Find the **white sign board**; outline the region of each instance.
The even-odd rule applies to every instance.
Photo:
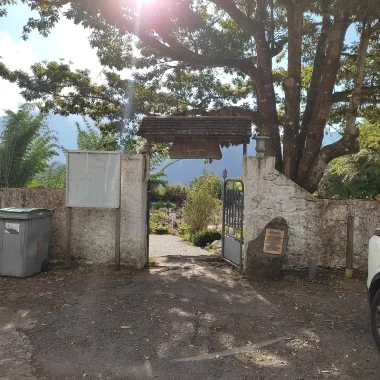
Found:
[[[67,151],[66,198],[66,207],[73,207],[115,208],[120,208],[121,158],[121,154],[117,152],[79,151]]]

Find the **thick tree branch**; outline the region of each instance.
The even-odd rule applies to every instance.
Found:
[[[356,72],[354,80],[354,87],[352,91],[352,95],[350,101],[347,112],[345,133],[351,134],[355,129],[355,124],[358,112],[361,102],[361,98],[362,86],[365,74],[366,58],[369,41],[371,34],[371,28],[367,26],[365,22],[363,24],[363,29],[361,33],[359,45],[357,53],[358,57],[356,63]]]
[[[108,2],[100,4],[100,9],[107,21],[112,23],[122,32],[127,32],[133,34],[137,37],[145,44],[149,46],[160,54],[175,61],[184,61],[189,64],[196,67],[202,66],[215,67],[228,67],[240,70],[246,74],[255,76],[257,75],[255,67],[253,63],[254,57],[244,58],[240,59],[225,57],[225,55],[211,56],[200,55],[187,48],[166,32],[165,33],[161,27],[157,27],[157,31],[163,41],[163,43],[149,32],[150,28],[141,20],[135,22],[119,16],[117,12],[116,12]],[[140,25],[136,24],[140,21]],[[119,0],[112,0],[117,2]]]
[[[196,116],[198,115],[203,116],[248,116],[252,117],[252,120],[254,124],[258,123],[258,115],[257,111],[255,111],[248,109],[236,106],[225,106],[214,110],[196,109],[192,109],[180,112],[173,113],[172,116]]]
[[[360,104],[373,103],[380,103],[380,86],[362,86],[360,100]],[[353,89],[349,89],[343,91],[335,92],[332,96],[332,102],[334,103],[345,102],[349,102],[351,98]]]
[[[291,1],[286,2],[288,33],[289,37],[288,46],[288,76],[283,83],[283,87],[285,94],[285,107],[284,130],[283,147],[284,155],[282,171],[287,177],[295,181],[297,176],[297,157],[294,153],[295,148],[294,143],[297,138],[300,121],[300,108],[301,86],[301,67],[302,45],[303,8],[302,6],[296,5]]]
[[[259,120],[258,127],[259,131],[270,137],[266,147],[266,154],[276,157],[276,169],[281,171],[282,167],[282,157],[278,115],[277,112],[272,69],[272,56],[270,46],[266,38],[266,33],[264,25],[267,21],[266,4],[266,0],[257,0],[257,7],[256,18],[258,21],[258,26],[254,36],[256,44],[257,56],[257,75],[251,78],[256,87],[258,96],[258,102]]]
[[[358,137],[359,132],[356,128],[352,133],[347,133],[339,140],[333,144],[327,145],[320,150],[311,168],[309,173],[308,178],[307,190],[312,193],[315,192],[322,177],[326,169],[329,162],[338,157],[349,154],[358,152],[359,148]]]
[[[337,142],[322,148],[317,156],[309,173],[307,184],[308,189],[313,192],[315,191],[329,162],[336,157],[350,153],[356,153],[359,149],[359,145],[357,139],[359,132],[355,124],[359,107],[361,102],[361,95],[362,85],[365,74],[365,70],[367,51],[371,34],[371,28],[367,22],[363,22],[361,35],[357,53],[356,68],[356,72],[354,80],[354,87],[352,91],[350,100],[346,116],[346,123],[343,137]]]
[[[241,11],[237,8],[232,0],[212,0],[212,2],[220,8],[224,10],[236,23],[238,25],[246,32],[252,36],[256,36],[262,26],[258,20],[248,17]]]
[[[324,130],[330,111],[332,103],[331,101],[332,93],[336,80],[340,64],[340,59],[346,32],[349,25],[349,19],[347,14],[335,16],[332,28],[330,34],[326,54],[327,59],[324,60],[321,70],[321,79],[317,89],[317,93],[310,123],[308,128],[305,146],[299,167],[297,181],[301,186],[308,190],[308,186],[306,182],[310,168],[316,158],[321,147],[324,134]]]
[[[321,78],[322,65],[324,61],[328,37],[332,26],[329,14],[325,13],[323,16],[321,30],[317,46],[315,55],[312,75],[309,88],[307,92],[307,103],[303,114],[302,123],[296,145],[297,153],[297,165],[298,167],[302,155],[306,139],[308,126],[310,125],[313,110],[317,93],[317,89]]]

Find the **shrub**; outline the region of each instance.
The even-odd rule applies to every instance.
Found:
[[[207,191],[215,197],[219,199],[223,198],[222,197],[223,189],[223,181],[217,176],[216,176],[214,172],[205,170],[204,168],[202,175],[194,178],[195,179],[190,182],[190,188],[207,188]]]
[[[163,213],[159,211],[151,211],[150,222],[150,233],[157,234],[168,234],[172,232],[167,216]]]
[[[207,186],[200,186],[189,190],[183,213],[184,221],[188,228],[188,232],[192,235],[202,230],[207,229],[208,226],[212,221],[220,203],[220,201],[209,191]]]
[[[159,235],[170,234],[171,232],[171,230],[169,226],[157,226],[154,230],[154,232],[152,233]]]
[[[151,209],[153,210],[157,210],[163,208],[176,208],[176,204],[173,203],[168,201],[164,202],[165,201],[154,201],[156,202],[151,202]]]
[[[184,241],[188,241],[190,240],[190,236],[187,225],[185,224],[184,224],[180,226],[178,230],[178,234],[181,236]]]
[[[182,207],[186,200],[187,196],[187,192],[185,188],[184,188],[180,185],[167,185],[165,188],[165,192],[163,195],[163,200],[169,202],[176,204],[179,208]]]
[[[203,248],[212,243],[213,241],[222,239],[221,238],[221,234],[219,231],[215,230],[203,230],[195,234],[190,237],[190,241],[195,245]]]

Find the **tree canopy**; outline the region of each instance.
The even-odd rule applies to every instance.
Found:
[[[34,179],[37,174],[43,172],[49,165],[49,160],[57,154],[58,145],[56,135],[47,127],[44,115],[40,114],[35,115],[31,106],[23,104],[17,112],[7,110],[6,115],[3,119],[3,123],[0,127],[0,187],[25,187]]]
[[[132,116],[138,113],[149,113],[203,115],[215,112],[219,109],[234,115],[251,114],[258,132],[270,136],[266,154],[276,156],[276,168],[309,191],[314,192],[329,162],[335,158],[358,151],[356,119],[360,112],[376,116],[380,99],[379,66],[379,25],[380,12],[377,0],[169,0],[90,0],[24,0],[39,16],[30,18],[23,31],[25,39],[34,28],[44,35],[48,35],[61,16],[92,30],[90,41],[105,68],[106,84],[102,86],[90,82],[88,72],[72,71],[69,65],[55,62],[35,65],[32,75],[14,71],[0,64],[0,75],[19,84],[27,100],[41,99],[46,109],[63,114],[84,112],[96,119],[109,118],[108,127],[121,130]],[[339,125],[342,138],[333,144],[323,146],[324,131],[327,125]],[[115,71],[134,70],[134,77],[125,81]],[[348,29],[356,29],[359,37],[355,40],[346,38]],[[68,96],[65,90],[68,86],[72,91]]]
[[[31,181],[28,185],[28,187],[35,188],[66,188],[66,165],[58,161],[54,161],[43,171],[37,174]]]

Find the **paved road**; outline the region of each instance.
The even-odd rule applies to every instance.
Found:
[[[173,256],[199,256],[210,255],[209,251],[206,251],[187,242],[184,242],[180,237],[171,235],[156,235],[150,234],[150,257]]]

